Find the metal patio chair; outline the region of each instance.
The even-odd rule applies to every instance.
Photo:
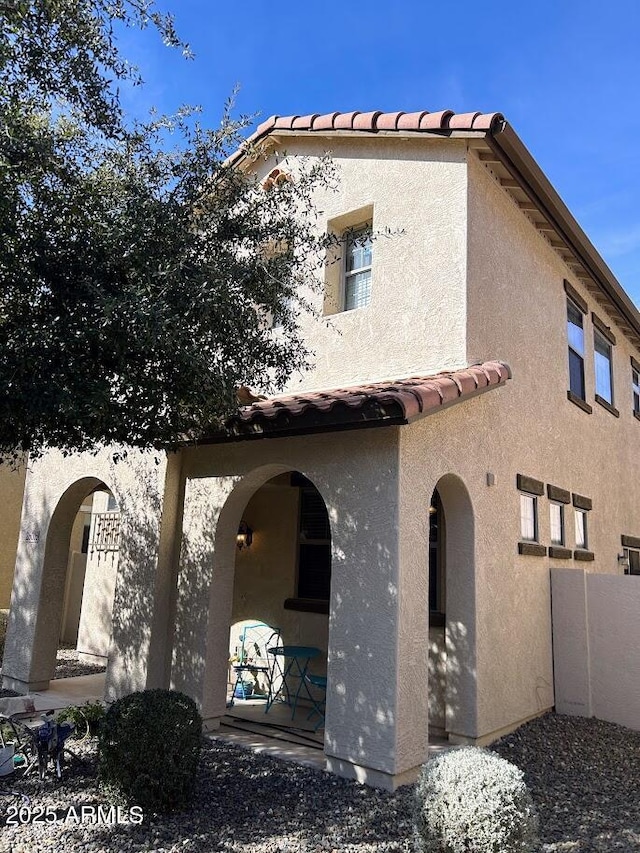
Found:
[[[275,657],[268,650],[281,644],[280,631],[264,623],[257,622],[245,626],[238,637],[239,643],[231,665],[235,675],[233,687],[228,707],[232,707],[236,699],[260,698],[268,702],[274,691],[275,669]]]

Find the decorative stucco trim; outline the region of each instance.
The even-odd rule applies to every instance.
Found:
[[[588,314],[588,305],[581,295],[577,292],[567,279],[564,279],[563,283],[565,292],[571,299],[583,314]]]
[[[590,551],[584,550],[575,550],[573,554],[574,560],[579,561],[589,562],[594,561],[594,553]]]
[[[517,473],[517,486],[518,490],[531,494],[541,496],[544,494],[544,484],[543,482],[528,476]]]
[[[574,507],[588,511],[592,510],[592,499],[575,493],[573,493],[572,498]]]
[[[622,546],[634,549],[640,549],[640,537],[637,537],[623,534],[621,537],[621,542]]]
[[[595,401],[609,412],[616,417],[620,416],[619,410],[612,405],[602,397],[595,393]]]
[[[567,504],[571,503],[571,491],[549,484],[547,486],[547,495],[549,499],[557,502]]]
[[[616,337],[611,331],[610,327],[593,311],[591,315],[593,324],[600,332],[612,345],[616,345]]]
[[[579,397],[569,390],[567,392],[567,399],[584,411],[589,414],[593,413],[592,412],[592,408],[586,401]]]
[[[555,559],[571,559],[572,555],[572,550],[561,546],[549,546],[548,551],[549,557]]]
[[[546,556],[547,551],[545,546],[536,543],[518,542],[518,554],[525,556],[534,556],[541,557]]]

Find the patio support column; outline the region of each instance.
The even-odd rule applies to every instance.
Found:
[[[174,640],[171,671],[171,687],[191,695],[198,703],[207,729],[216,728],[225,711],[228,656],[228,636],[232,606],[237,520],[230,525],[230,535],[216,542],[216,529],[221,509],[235,481],[232,477],[187,479],[185,487],[182,544],[178,580]]]
[[[145,689],[150,655],[151,632],[154,614],[154,589],[158,567],[161,520],[163,513],[166,466],[166,456],[156,461],[152,458],[130,453],[128,461],[117,468],[122,480],[116,482],[116,497],[120,510],[120,546],[118,568],[112,615],[112,634],[106,678],[105,697],[112,700],[132,692]]]
[[[420,645],[409,636],[414,627],[403,623],[407,608],[401,584],[405,573],[405,554],[401,540],[402,513],[398,497],[399,481],[396,432],[389,430],[382,434],[367,436],[366,446],[313,477],[326,501],[332,526],[332,576],[330,610],[328,675],[325,742],[328,769],[338,774],[390,790],[415,778],[415,765],[422,760],[422,751],[417,758],[412,751],[418,735],[412,740],[405,731],[406,703],[413,702],[420,691],[420,703],[426,703],[424,688],[399,682],[404,671],[415,664],[410,658],[406,665],[399,656]],[[420,734],[426,744],[426,729]]]

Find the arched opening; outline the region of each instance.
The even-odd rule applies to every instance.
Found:
[[[94,478],[85,478],[69,488],[60,499],[49,523],[45,548],[41,588],[36,619],[36,630],[31,668],[31,680],[39,684],[54,679],[101,673],[106,669],[112,630],[112,613],[119,553],[120,514],[116,498],[105,483]]]
[[[474,736],[477,701],[476,690],[475,578],[474,555],[474,522],[472,505],[465,485],[457,476],[449,474],[439,480],[432,494],[429,510],[429,730],[432,735],[470,737]]]
[[[445,636],[446,614],[446,520],[439,492],[436,487],[432,495],[428,511],[429,523],[429,545],[428,558],[429,580],[429,733],[436,736],[446,736],[446,665],[447,661]]]
[[[296,470],[273,476],[254,492],[243,510],[237,541],[229,638],[228,715],[248,726],[259,724],[282,727],[321,744],[324,726],[323,707],[327,674],[328,620],[331,583],[331,538],[329,518],[324,500],[313,482]],[[272,645],[298,649],[295,660],[283,655],[264,655],[261,639],[253,640],[254,633],[273,638]],[[270,691],[269,676],[257,664],[272,668],[276,677]],[[256,669],[243,668],[238,688],[238,663],[247,663],[256,663]],[[288,683],[284,688],[277,676],[288,667]],[[268,631],[259,627],[256,633],[250,626],[267,626]],[[302,680],[300,672],[309,676]]]

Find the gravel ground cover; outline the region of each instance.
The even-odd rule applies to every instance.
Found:
[[[640,851],[640,733],[600,720],[549,714],[535,720],[493,745],[494,751],[521,768],[538,809],[544,850],[556,853],[591,853],[597,851]]]
[[[411,838],[412,788],[406,787],[391,795],[317,771],[262,756],[216,741],[205,741],[194,803],[188,811],[162,817],[147,815],[142,824],[65,823],[4,827],[0,834],[0,853],[62,853],[120,851],[165,853],[223,851],[234,853],[399,853],[413,850]],[[594,851],[640,851],[640,734],[603,722],[550,715],[528,724],[496,745],[495,751],[523,768],[540,813],[544,853],[590,853]],[[87,766],[69,765],[62,780],[21,780],[17,786],[31,797],[31,806],[52,806],[61,817],[67,807],[105,803],[95,783],[95,746],[83,746]]]
[[[77,650],[73,647],[63,647],[58,649],[55,675],[55,679],[79,676],[103,672],[106,670],[106,666],[98,664],[80,662]]]

